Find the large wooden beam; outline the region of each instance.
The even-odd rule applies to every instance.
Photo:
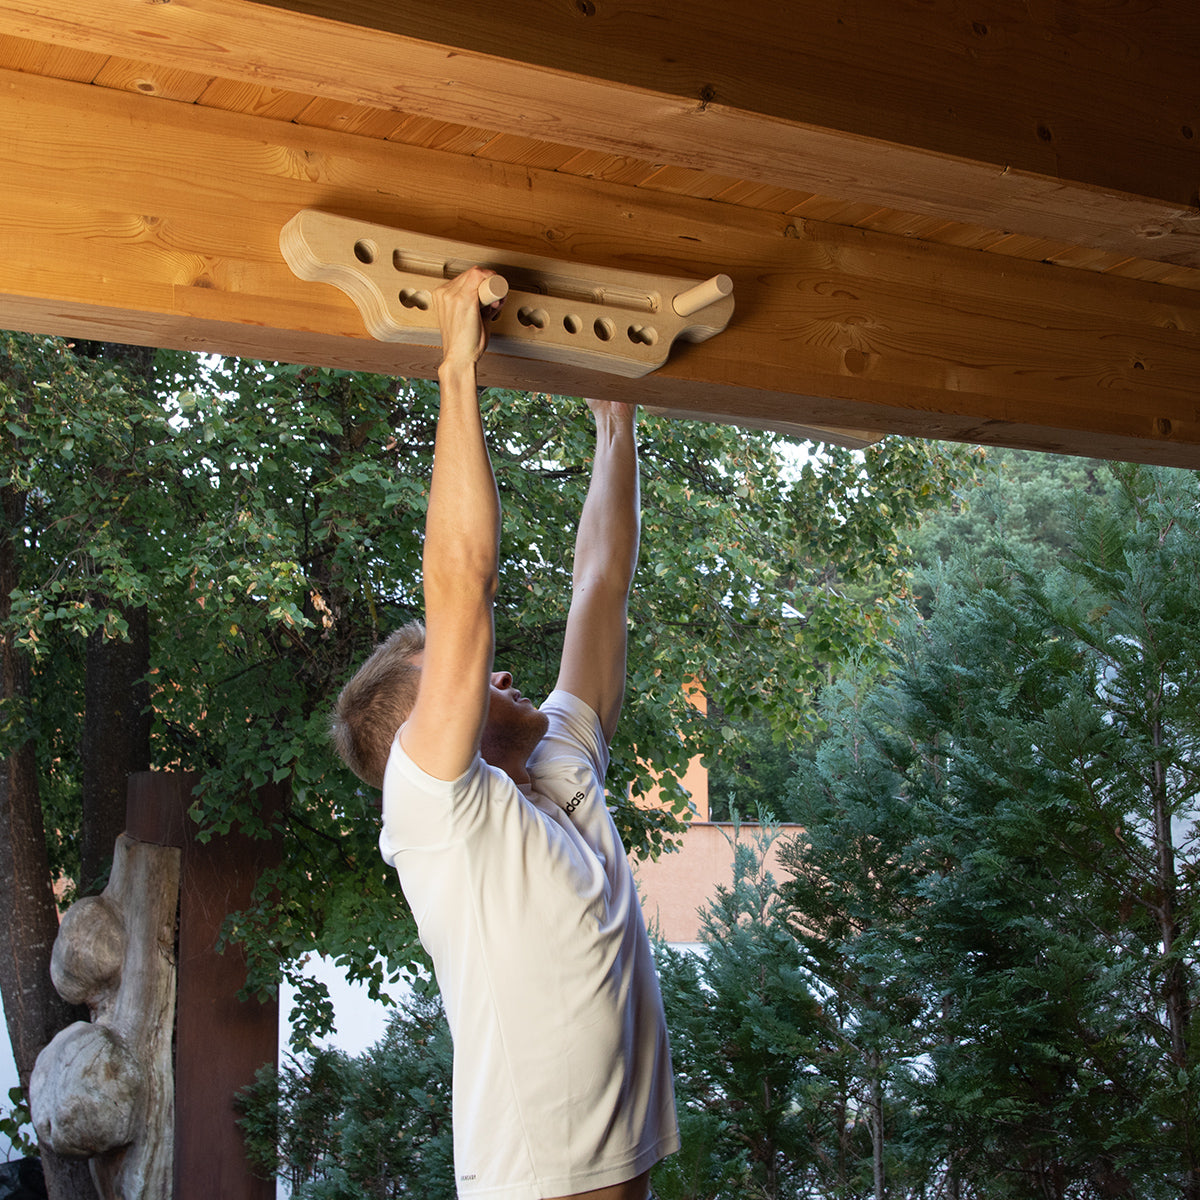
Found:
[[[1162,261],[1200,267],[1200,7],[1192,0],[1160,0],[1107,4],[994,0],[983,9],[953,0],[809,0],[790,9],[699,0],[682,7],[657,0],[530,0],[517,6],[470,0],[440,5],[411,0],[11,0],[0,9],[0,32],[599,150],[668,163]]]
[[[333,287],[299,281],[278,252],[279,229],[301,208],[316,208],[441,236],[584,263],[702,277],[724,271],[734,279],[737,308],[728,330],[706,343],[678,348],[666,367],[638,381],[553,364],[490,356],[487,382],[564,394],[591,393],[738,420],[876,430],[1200,466],[1196,384],[1200,376],[1200,293],[959,250],[505,165],[15,73],[0,73],[0,152],[7,176],[0,192],[0,326],[424,375],[434,374],[438,353],[433,347],[384,344],[368,339],[353,304]]]

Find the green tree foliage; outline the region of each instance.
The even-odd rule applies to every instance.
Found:
[[[95,764],[82,760],[89,639],[124,641],[134,609],[147,613],[152,765],[201,773],[193,814],[203,834],[232,828],[283,838],[283,865],[263,878],[256,902],[226,932],[248,948],[254,988],[267,988],[314,949],[327,953],[375,992],[421,955],[394,876],[377,855],[377,802],[333,758],[325,735],[332,696],[380,637],[421,611],[419,559],[438,398],[432,384],[312,368],[158,353],[151,376],[133,380],[113,358],[87,359],[59,340],[9,335],[3,349],[10,369],[2,434],[9,477],[28,504],[8,526],[21,553],[5,631],[30,663],[29,694],[19,728],[36,752],[52,846],[51,872],[78,875],[81,785]],[[797,482],[785,468],[796,452],[774,435],[646,417],[642,423],[644,548],[631,611],[630,696],[609,776],[626,840],[643,853],[660,852],[687,804],[677,779],[693,755],[738,747],[737,727],[706,722],[683,697],[688,678],[761,712],[777,728],[810,710],[810,695],[839,647],[878,635],[881,606],[846,603],[831,611],[835,590],[813,570],[822,536],[839,537],[838,555],[891,562],[892,530],[909,498],[932,499],[956,479],[957,460],[897,442],[875,452],[871,468],[835,455],[836,468],[806,468]],[[501,590],[496,612],[498,664],[513,668],[530,695],[552,685],[565,621],[574,528],[586,486],[594,432],[584,405],[537,395],[490,391],[482,407],[505,509]],[[296,1026],[306,1038],[325,1032],[329,1008],[318,989],[300,985],[307,1007]],[[847,533],[848,496],[822,495],[845,488],[886,497]],[[283,785],[287,800],[274,828],[255,798],[263,784]],[[652,813],[632,801],[654,781],[662,783],[676,813]]]
[[[419,1197],[423,1200],[455,1200],[450,1099],[453,1048],[440,999],[417,989],[393,1013],[382,1041],[353,1059],[338,1050],[320,1049],[278,1070],[265,1067],[239,1100],[245,1115],[241,1122],[252,1163],[267,1176],[284,1179],[294,1200],[388,1200],[394,1197]]]
[[[778,860],[789,876],[779,887],[793,935],[803,950],[806,974],[823,998],[831,1036],[825,1056],[815,1065],[834,1118],[826,1121],[827,1152],[821,1172],[825,1196],[900,1195],[906,1182],[928,1179],[931,1165],[901,1135],[909,1119],[905,1106],[896,1102],[898,1086],[911,1077],[924,1046],[918,1031],[925,1015],[922,989],[908,969],[908,957],[896,943],[906,915],[919,905],[925,870],[920,854],[913,854],[915,827],[907,785],[905,745],[891,738],[891,726],[876,706],[878,673],[860,663],[849,666],[821,698],[828,731],[812,756],[798,761],[783,811],[804,830],[782,844]]]
[[[830,445],[804,456],[784,492],[788,521],[767,524],[763,512],[746,510],[758,533],[775,539],[767,561],[743,563],[755,602],[740,622],[733,606],[724,615],[740,638],[760,627],[786,635],[772,647],[775,663],[747,660],[747,670],[732,674],[717,670],[704,672],[712,734],[705,745],[713,819],[729,819],[734,812],[777,811],[794,756],[808,754],[824,728],[815,700],[821,686],[831,681],[842,664],[856,658],[877,659],[911,601],[912,538],[917,535],[923,515],[938,513],[974,479],[982,453],[891,437],[858,452]],[[760,581],[777,580],[776,587],[759,588]]]
[[[1109,497],[1115,489],[1112,471],[1105,462],[1016,449],[992,448],[979,455],[980,470],[962,481],[951,504],[929,510],[911,537],[910,551],[917,566],[935,573],[937,565],[971,554],[1001,553],[1018,556],[1035,571],[1051,571],[1074,542],[1077,519],[1088,507]],[[927,594],[928,585],[921,586],[922,594]]]
[[[80,357],[53,340],[4,335],[0,348],[0,400],[3,410],[0,450],[5,488],[23,497],[19,512],[10,512],[6,534],[11,537],[19,562],[3,631],[17,651],[37,668],[53,653],[57,686],[41,687],[42,671],[36,669],[22,725],[7,722],[2,753],[13,753],[11,738],[30,737],[37,746],[41,800],[45,807],[52,871],[73,878],[79,874],[80,745],[83,739],[86,646],[89,638],[127,639],[127,613],[145,602],[150,575],[160,570],[157,539],[148,532],[173,517],[166,491],[172,473],[163,463],[162,444],[171,438],[166,415],[155,398],[138,388],[122,365]]]
[[[709,760],[707,778],[711,821],[717,822],[737,820],[753,813],[781,811],[798,755],[802,755],[812,744],[801,729],[792,734],[772,729],[764,717],[754,717],[737,723],[737,748],[727,746],[716,756]],[[716,702],[710,699],[708,716],[713,722],[725,722]],[[823,719],[818,708],[817,720]]]
[[[113,680],[112,659],[98,650],[106,630],[124,634],[125,584],[111,529],[121,510],[96,520],[85,506],[108,495],[108,482],[119,475],[139,445],[142,411],[125,372],[97,362],[82,363],[49,340],[0,335],[0,800],[0,898],[6,915],[0,939],[0,986],[14,1059],[22,1085],[26,1087],[38,1052],[60,1028],[83,1014],[62,1000],[50,981],[49,957],[58,926],[54,885],[64,871],[86,867],[88,884],[99,885],[108,865],[83,849],[111,839],[110,771],[91,772],[80,788],[79,751],[102,744],[97,721],[83,722],[83,695],[91,693],[93,714],[112,715],[101,700],[101,679]],[[123,710],[129,718],[106,747],[107,759],[125,771],[146,765],[135,678],[143,672],[126,664]],[[45,1151],[41,1157],[48,1189],[53,1196],[87,1195],[92,1187],[86,1164]],[[45,688],[37,670],[37,635],[51,629],[67,632],[56,659],[58,686]],[[33,631],[22,614],[23,588],[31,574],[45,581],[44,629]],[[42,524],[51,497],[59,506],[48,525]],[[92,802],[81,820],[79,796],[86,792]],[[99,581],[111,569],[112,589]]]

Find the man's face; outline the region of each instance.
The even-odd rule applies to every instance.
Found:
[[[489,758],[488,750],[530,754],[544,735],[548,727],[548,718],[514,686],[511,674],[505,671],[493,672],[490,680],[488,712],[483,733],[484,758]]]

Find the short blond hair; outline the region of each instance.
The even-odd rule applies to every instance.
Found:
[[[380,790],[391,745],[397,731],[409,716],[416,699],[420,670],[412,659],[425,648],[425,627],[420,621],[413,621],[396,631],[380,644],[345,686],[337,699],[331,723],[331,734],[338,753],[349,768],[369,786]]]

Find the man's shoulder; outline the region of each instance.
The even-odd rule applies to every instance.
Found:
[[[590,753],[601,751],[607,756],[607,744],[604,738],[599,717],[585,701],[565,690],[557,689],[550,693],[541,706],[541,710],[549,719],[548,733],[539,746],[539,752],[549,740],[562,738],[575,742]]]
[[[608,766],[609,752],[597,714],[583,701],[566,691],[555,690],[544,703],[541,710],[549,717],[549,728],[528,762],[531,775],[543,778],[552,775],[566,774],[575,775],[582,771],[592,774],[601,786]]]
[[[540,709],[553,719],[557,718],[563,722],[588,728],[594,727],[597,737],[603,738],[600,729],[600,719],[593,709],[583,700],[569,691],[557,687],[545,698]]]

